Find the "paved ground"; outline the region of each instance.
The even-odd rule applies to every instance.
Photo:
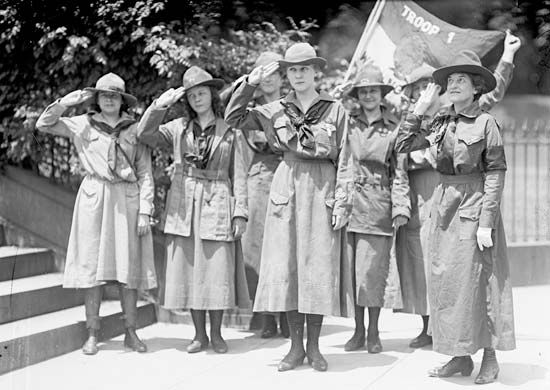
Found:
[[[427,377],[426,370],[446,361],[447,357],[428,350],[411,350],[407,342],[419,332],[420,320],[416,316],[397,314],[384,310],[381,316],[382,338],[384,353],[370,356],[366,351],[347,353],[343,351],[343,345],[354,329],[351,319],[330,318],[326,320],[321,339],[321,348],[329,363],[329,371],[324,373],[316,372],[306,365],[290,372],[278,373],[276,369],[277,364],[287,351],[288,341],[281,338],[263,340],[250,332],[225,329],[224,334],[230,349],[227,355],[217,355],[211,351],[190,355],[184,351],[193,335],[192,327],[186,325],[156,324],[140,331],[140,335],[146,340],[150,350],[146,355],[124,351],[120,337],[102,344],[99,355],[88,357],[78,351],[0,377],[0,390],[36,390],[45,389],[66,390],[148,389],[163,390],[196,389],[339,389],[460,389],[477,386],[472,383],[479,368],[481,352],[474,357],[476,365],[471,378],[455,377],[446,380]],[[518,350],[498,353],[501,370],[498,382],[481,387],[485,389],[550,389],[550,286],[534,286],[515,289],[516,326],[518,342]]]

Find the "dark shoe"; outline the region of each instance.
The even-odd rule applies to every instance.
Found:
[[[367,336],[367,349],[368,353],[372,354],[376,354],[382,352],[383,348],[382,347],[381,341],[378,334],[376,336],[371,338]]]
[[[83,346],[82,350],[83,354],[88,355],[93,355],[97,354],[98,350],[97,343],[97,337],[95,336],[89,336],[89,337]]]
[[[423,333],[416,337],[416,338],[412,339],[409,345],[412,348],[421,348],[428,345],[432,345],[433,344],[432,337],[424,333]]]
[[[277,323],[274,316],[270,314],[262,314],[262,327],[261,338],[271,338],[276,336],[277,334]]]
[[[290,332],[286,315],[284,312],[280,314],[280,329],[281,335],[285,338],[289,338],[290,336]]]
[[[139,338],[135,332],[135,329],[131,328],[127,328],[124,341],[124,346],[133,350],[139,353],[142,353],[147,352],[147,347]]]
[[[312,366],[312,368],[318,371],[327,371],[328,367],[328,364],[326,360],[320,353],[315,353],[317,354],[307,354],[307,358],[308,364]]]
[[[207,349],[208,347],[209,342],[208,337],[206,340],[202,341],[195,339],[188,345],[186,349],[188,353],[195,353],[203,351]]]
[[[355,332],[351,339],[347,341],[344,347],[345,352],[346,351],[355,351],[364,348],[365,344],[365,334],[363,333],[359,333]]]
[[[499,368],[498,363],[496,359],[496,355],[494,349],[484,351],[483,359],[482,361],[480,370],[474,382],[477,384],[486,384],[494,382],[498,378]]]
[[[455,375],[453,374],[461,373],[462,376],[470,376],[474,366],[472,360],[470,356],[461,356],[459,357],[453,357],[449,362],[442,366],[436,368],[429,371],[429,376],[434,377],[449,377]]]
[[[292,370],[302,365],[305,358],[305,352],[302,353],[295,356],[289,352],[278,365],[278,371],[281,372]]]
[[[211,344],[214,351],[215,352],[219,354],[223,354],[227,352],[228,348],[226,343],[222,337],[217,338],[211,337]]]

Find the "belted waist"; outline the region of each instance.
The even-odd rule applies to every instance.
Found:
[[[119,184],[123,183],[128,184],[133,184],[138,182],[136,181],[131,181],[125,180],[117,176],[111,179],[108,179],[95,174],[91,174],[89,173],[84,177],[98,181],[99,181],[111,184]]]
[[[361,185],[367,185],[365,184],[376,186],[390,187],[390,180],[388,177],[384,177],[379,175],[375,175],[367,176],[363,175],[359,175],[354,178],[354,183]]]
[[[300,156],[296,154],[292,153],[284,153],[283,156],[283,161],[292,162],[297,162],[318,163],[328,163],[333,164],[333,160],[326,158],[310,157]]]
[[[483,174],[478,172],[478,173],[465,174],[459,175],[449,175],[441,174],[440,177],[441,183],[446,184],[462,184],[474,182],[480,182],[484,180]]]
[[[229,176],[227,171],[217,170],[200,169],[190,166],[176,165],[176,174],[181,173],[185,176],[201,179],[210,180],[228,180]]]

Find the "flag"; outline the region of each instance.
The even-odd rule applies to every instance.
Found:
[[[378,0],[370,15],[345,77],[345,81],[352,80],[357,71],[368,63],[373,63],[381,68],[383,73],[385,82],[397,86],[405,84],[406,77],[415,69],[425,63],[436,68],[450,64],[454,56],[460,51],[465,49],[472,50],[481,58],[502,41],[505,35],[503,32],[460,28],[446,22],[434,16],[412,1],[394,1]]]

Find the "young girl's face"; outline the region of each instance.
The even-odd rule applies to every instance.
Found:
[[[314,88],[315,82],[315,67],[312,65],[293,65],[286,68],[286,73],[290,83],[293,89],[298,92],[306,91],[311,88]]]
[[[198,86],[190,89],[187,93],[187,98],[189,103],[191,107],[198,115],[202,114],[206,112],[212,108],[212,96],[209,86]]]
[[[97,103],[101,111],[106,114],[119,114],[122,103],[122,97],[119,93],[113,92],[99,92],[97,98]]]
[[[365,87],[359,87],[357,91],[358,100],[361,107],[368,111],[373,110],[380,106],[382,99],[382,94],[380,86],[367,86]]]

